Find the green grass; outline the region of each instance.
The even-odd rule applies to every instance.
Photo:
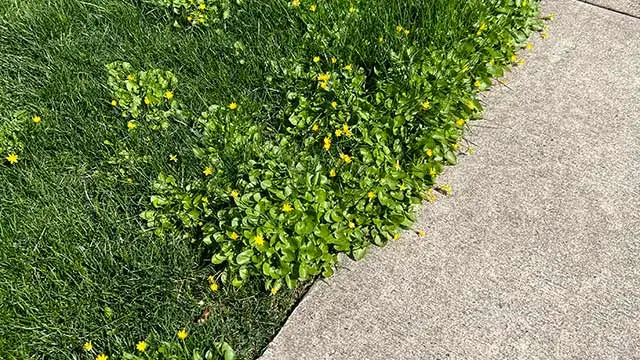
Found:
[[[188,158],[195,136],[189,127],[176,127],[159,143],[150,144],[143,139],[130,140],[129,146],[150,155],[151,161],[137,169],[131,184],[105,179],[95,174],[110,170],[106,161],[114,156],[115,146],[105,145],[105,139],[115,143],[128,139],[125,122],[111,107],[105,64],[126,60],[139,69],[161,68],[173,71],[181,82],[175,95],[196,114],[212,103],[224,104],[243,97],[257,103],[270,103],[275,95],[265,86],[265,62],[293,58],[311,58],[316,52],[316,48],[300,46],[304,30],[284,0],[245,0],[227,24],[222,36],[213,29],[175,29],[172,13],[137,0],[3,0],[0,7],[0,122],[20,110],[42,115],[42,123],[24,138],[25,150],[17,166],[0,166],[0,359],[58,359],[83,358],[81,346],[87,339],[106,352],[129,348],[150,334],[170,340],[181,327],[191,328],[193,343],[205,343],[223,337],[237,350],[241,358],[254,358],[276,332],[305,288],[269,295],[259,280],[253,280],[240,289],[225,287],[212,296],[205,279],[211,272],[201,246],[179,239],[148,236],[139,215],[148,205],[152,183],[159,172],[169,170],[168,153]],[[349,25],[349,35],[335,43],[335,55],[365,68],[369,72],[390,62],[388,52],[378,46],[361,46],[381,36],[392,39],[395,24],[409,24],[416,44],[443,49],[474,31],[473,24],[496,9],[479,1],[419,0],[410,2],[373,0],[357,5],[364,15]],[[344,2],[330,1],[322,6],[327,25],[339,21],[330,9],[344,6]],[[197,327],[193,321],[206,306],[213,312],[207,324]],[[237,52],[233,44],[241,40],[246,49]]]

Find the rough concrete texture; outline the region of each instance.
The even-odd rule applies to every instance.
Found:
[[[581,0],[587,3],[621,12],[640,18],[640,0]]]
[[[557,13],[545,41],[534,35],[534,50],[521,52],[527,63],[506,77],[506,86],[496,87],[484,95],[486,118],[474,124],[471,136],[476,152],[448,170],[443,180],[453,186],[455,195],[424,206],[415,229],[427,229],[427,236],[419,239],[412,232],[383,249],[374,248],[362,262],[346,261],[333,278],[315,284],[263,355],[263,360],[368,359],[640,359],[640,20],[572,0],[555,0],[546,2],[543,13]]]

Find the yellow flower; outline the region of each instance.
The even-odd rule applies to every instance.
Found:
[[[167,100],[172,100],[173,96],[174,96],[173,92],[169,91],[165,92],[165,95],[164,95]]]
[[[437,198],[432,188],[429,188],[425,195],[425,199],[430,202],[433,202],[437,200]]]
[[[381,35],[378,39],[378,43],[381,44],[384,42],[384,39]]]
[[[519,59],[518,64],[519,66],[523,66],[525,64],[525,60],[523,59]]]
[[[435,177],[437,174],[437,170],[434,168],[430,168],[429,171],[429,173],[431,177]]]
[[[133,81],[135,80],[135,76],[131,74],[130,73],[127,77],[127,78],[129,81]]]
[[[329,80],[330,78],[330,73],[328,73],[318,74],[317,79],[319,81],[325,81],[325,82]]]
[[[422,109],[424,110],[428,110],[430,108],[430,104],[428,100],[425,100],[422,104]]]
[[[177,155],[173,154],[170,154],[169,156],[169,160],[175,162],[177,162],[178,158]]]
[[[433,150],[429,148],[427,150],[426,148],[426,153],[428,157],[432,157],[433,155]]]
[[[177,332],[177,337],[181,340],[183,340],[187,338],[188,334],[187,330],[184,328]]]
[[[337,103],[336,101],[332,101],[331,104],[331,105],[335,110],[337,107]]]
[[[337,59],[334,57],[331,58],[331,63],[334,64],[337,62]]]
[[[228,106],[230,110],[234,110],[237,109],[237,105],[238,106],[236,102],[233,102],[228,105]]]
[[[472,154],[474,153],[474,149],[471,147],[470,146],[467,150],[467,153],[471,155]]]
[[[201,16],[203,15],[201,15],[198,20],[200,23],[204,23],[205,21],[204,17]]]
[[[344,68],[343,66],[344,70],[351,71],[352,69],[352,65],[350,64],[345,65]]]
[[[212,292],[214,292],[218,291],[219,287],[219,285],[214,281],[215,282],[211,282],[209,287]]]
[[[255,238],[255,242],[257,246],[263,246],[265,242],[265,241],[262,235],[257,235]]]
[[[373,199],[376,198],[376,194],[374,192],[370,191],[371,192],[368,192],[367,196],[369,199]]]
[[[328,86],[327,82],[324,82],[324,81],[320,83],[320,87],[325,90],[326,90]]]
[[[337,129],[336,131],[335,129],[335,133],[336,137],[340,137],[342,135],[342,131],[341,129]]]
[[[403,31],[405,35],[409,35],[410,31],[408,29],[404,29]]]
[[[313,60],[314,63],[318,63],[320,61],[320,57],[319,56],[315,56],[313,59]]]
[[[193,17],[192,16],[188,16],[187,19],[190,23],[193,19]]]
[[[351,6],[349,10],[350,13],[354,13],[356,10],[356,8],[352,6]]]
[[[83,349],[88,352],[89,350],[90,352],[93,348],[93,346],[91,342],[85,342],[83,346]]]
[[[325,137],[323,141],[324,143],[323,147],[326,151],[330,151],[329,150],[331,146],[331,138],[329,137]]]
[[[319,130],[319,125],[316,123],[314,123],[313,127],[312,125],[312,129],[314,132],[318,132]]]
[[[352,162],[352,158],[348,155],[344,154],[340,154],[340,157],[344,162],[348,164]]]
[[[112,100],[111,103],[112,106],[117,106],[117,104],[118,104],[116,100]]]
[[[466,102],[465,100],[465,105],[470,109],[475,109],[475,105],[472,100],[467,100]]]
[[[459,149],[459,147],[460,145],[456,143],[452,145],[451,146],[451,147],[454,151]]]
[[[460,127],[464,125],[465,124],[465,120],[460,118],[461,119],[457,119],[456,121],[456,125]]]
[[[426,234],[427,233],[423,230],[419,230],[418,229],[417,234],[420,237],[424,237]]]
[[[481,23],[479,26],[478,30],[476,34],[477,35],[479,36],[481,33],[487,29],[487,25],[485,23]]]
[[[402,26],[398,24],[396,27],[396,31],[398,32],[402,32],[403,31],[403,27]]]
[[[6,158],[9,163],[12,164],[12,165],[17,163],[18,162],[18,158],[17,154],[13,153],[10,153]]]
[[[401,167],[398,160],[397,160],[395,164],[392,166],[397,170],[399,170]]]
[[[543,33],[540,35],[542,39],[545,39],[549,37],[549,34],[547,33]]]
[[[342,131],[346,137],[350,137],[352,136],[352,132],[350,130],[349,126],[347,124],[343,124]]]
[[[348,224],[348,227],[353,229],[354,228],[356,227],[355,223],[350,221]]]
[[[202,3],[199,5],[199,7],[202,11],[203,10],[206,8],[206,4]]]
[[[289,202],[286,202],[282,204],[282,211],[285,212],[289,212],[293,211],[293,208]]]
[[[398,240],[400,238],[400,234],[399,233],[395,233],[393,236],[393,240]]]
[[[145,341],[141,341],[136,344],[136,349],[141,352],[145,352],[148,347],[148,345]]]
[[[512,62],[516,62],[518,58],[515,54],[513,54],[510,59],[511,59]]]
[[[405,184],[404,183],[400,185],[399,189],[402,191],[406,190],[406,188],[407,188]]]
[[[334,168],[332,168],[329,173],[330,178],[331,177],[335,177],[336,176],[336,172]]]
[[[137,125],[136,124],[134,121],[128,121],[127,123],[127,127],[130,131],[131,130],[135,129]]]
[[[144,98],[144,103],[147,105],[149,105],[151,102],[149,98],[147,97]]]
[[[480,80],[476,80],[474,83],[474,85],[476,88],[480,88],[481,86],[481,84]]]
[[[239,237],[239,235],[235,232],[233,232],[229,235],[232,240],[237,240]]]
[[[96,360],[108,360],[108,356],[104,354],[99,354],[96,358]]]
[[[527,50],[531,50],[533,47],[533,43],[529,42],[527,42],[525,47],[526,47]]]
[[[447,184],[443,184],[439,186],[440,190],[442,190],[447,196],[451,195],[453,191],[451,186]]]
[[[37,115],[33,116],[32,120],[35,124],[39,124],[41,121],[41,117]]]
[[[316,4],[312,4],[310,7],[310,11],[315,12],[317,8]]]
[[[203,169],[203,173],[205,176],[209,176],[213,174],[213,169],[210,167],[205,167],[204,171]]]
[[[300,3],[300,1],[298,0],[292,0],[292,5],[294,8],[298,8]]]
[[[236,199],[238,198],[240,193],[239,191],[234,189],[235,190],[232,190],[230,194],[232,198]]]
[[[270,289],[270,291],[272,295],[276,295],[279,289],[280,288],[274,287]]]

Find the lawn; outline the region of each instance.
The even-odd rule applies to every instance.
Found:
[[[459,0],[369,1],[246,0],[235,2],[200,0],[172,12],[171,1],[102,0],[7,0],[0,2],[0,145],[0,172],[0,359],[89,359],[100,353],[133,352],[138,341],[175,341],[178,329],[188,329],[187,346],[205,348],[224,338],[241,358],[255,358],[282,324],[291,309],[315,276],[330,276],[339,251],[359,259],[370,243],[382,245],[410,226],[414,207],[434,185],[437,174],[469,148],[461,136],[468,123],[480,116],[481,106],[475,94],[491,85],[490,80],[518,60],[515,52],[538,25],[536,3],[506,0],[492,2]],[[155,69],[162,80],[144,80]],[[95,350],[83,351],[84,343],[91,342]]]

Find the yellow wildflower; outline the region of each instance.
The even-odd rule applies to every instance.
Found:
[[[320,81],[325,81],[325,82],[329,80],[330,78],[330,73],[325,73],[317,75],[317,80]]]
[[[83,349],[86,351],[91,351],[93,348],[93,346],[91,342],[85,342],[83,346]]]
[[[340,154],[340,157],[344,162],[348,164],[352,162],[352,158],[348,155],[344,154]]]
[[[470,109],[475,109],[475,105],[472,100],[467,100],[466,102],[465,100],[465,105]]]
[[[348,227],[353,229],[354,228],[356,227],[355,223],[350,221],[348,224]]]
[[[111,103],[112,106],[117,106],[117,104],[118,104],[116,100],[112,100]]]
[[[108,360],[108,356],[104,354],[99,354],[96,358],[96,360]]]
[[[435,177],[437,174],[437,170],[434,168],[430,168],[429,171],[429,173],[431,177]]]
[[[145,352],[148,347],[148,345],[145,341],[141,341],[136,344],[136,349],[141,352]]]
[[[292,5],[294,8],[298,8],[300,3],[300,1],[298,0],[294,0],[292,1]]]
[[[397,160],[395,164],[394,163],[394,168],[397,170],[399,170],[401,167],[398,160]]]
[[[190,22],[192,22],[193,18],[192,16],[187,16],[187,20]]]
[[[511,59],[512,62],[516,62],[518,58],[515,54],[513,54],[510,59]]]
[[[32,120],[35,124],[39,124],[41,121],[41,117],[37,115],[33,116]]]
[[[424,237],[426,234],[427,233],[423,230],[419,230],[418,229],[417,234],[420,237]]]
[[[376,194],[373,192],[371,191],[367,193],[367,197],[370,199],[372,199],[376,198]]]
[[[472,154],[473,154],[475,150],[471,147],[470,146],[467,150],[467,153],[471,155]]]
[[[238,198],[240,194],[239,190],[238,190],[235,189],[231,191],[230,196],[235,199],[237,199]]]
[[[337,103],[336,101],[332,101],[331,104],[331,105],[335,110],[337,107]]]
[[[393,236],[393,240],[398,240],[400,238],[400,234],[399,233],[395,233]]]
[[[200,23],[204,23],[205,21],[204,17],[201,15],[200,16],[198,20]]]
[[[236,102],[233,102],[228,105],[228,106],[230,110],[234,110],[237,109],[237,105],[238,106]]]
[[[334,168],[332,168],[329,173],[330,178],[331,177],[335,177],[336,176],[336,172]]]
[[[218,291],[219,287],[218,283],[214,281],[210,283],[209,287],[212,292],[214,292]]]
[[[177,162],[178,158],[177,155],[173,154],[170,154],[169,156],[169,160],[175,162]]]
[[[349,10],[350,13],[354,13],[356,10],[356,8],[352,6],[351,6]]]
[[[164,96],[168,100],[172,100],[173,96],[174,96],[173,92],[169,91],[167,91]]]
[[[127,78],[129,81],[133,81],[135,80],[135,76],[131,74],[130,73],[127,77]]]
[[[526,47],[527,50],[531,50],[533,47],[533,43],[529,42],[527,42],[525,47]]]
[[[329,137],[325,137],[323,141],[324,143],[323,147],[326,151],[330,151],[329,150],[331,146],[331,138]]]
[[[285,212],[289,212],[293,211],[293,208],[289,202],[284,202],[282,205],[282,211]]]
[[[315,12],[317,8],[316,4],[312,4],[310,7],[310,11],[313,12]]]
[[[352,65],[350,64],[348,64],[343,67],[344,70],[351,71],[352,69]]]
[[[233,232],[229,235],[232,240],[237,240],[239,237],[239,235],[235,232]]]
[[[455,151],[458,150],[460,145],[456,143],[452,145],[451,144],[451,148]]]
[[[474,83],[474,85],[476,88],[480,88],[481,86],[481,84],[480,80],[476,80]]]
[[[384,42],[384,39],[381,35],[378,39],[378,43],[381,44]]]
[[[398,24],[396,27],[396,31],[398,32],[402,32],[403,31],[403,27],[402,26]]]
[[[523,66],[525,64],[525,60],[523,59],[519,59],[518,64],[519,66]]]
[[[542,39],[545,39],[549,37],[549,34],[545,32],[546,33],[543,33],[540,35]]]
[[[430,202],[433,202],[437,200],[437,198],[432,188],[429,188],[425,195],[425,199]]]
[[[337,59],[334,57],[331,58],[331,63],[334,64],[337,62]]]
[[[255,238],[255,242],[257,246],[263,246],[265,242],[265,241],[262,235],[257,235]]]
[[[343,124],[342,131],[346,137],[350,137],[352,136],[352,132],[351,132],[349,127],[348,124]]]
[[[205,167],[204,171],[203,169],[203,173],[205,176],[209,176],[213,174],[213,169],[210,167]]]
[[[425,100],[422,104],[422,109],[424,110],[428,110],[430,107],[430,102],[427,100]]]
[[[320,57],[319,56],[315,56],[313,59],[313,60],[314,63],[318,63],[320,61]]]
[[[135,129],[137,125],[136,124],[134,121],[128,121],[127,123],[127,127],[130,131],[131,130]]]
[[[145,97],[144,99],[144,103],[147,105],[149,105],[151,102],[149,98],[150,97]]]
[[[456,125],[460,127],[465,125],[465,120],[460,118],[461,119],[457,119],[456,121]]]
[[[426,153],[428,157],[432,157],[433,155],[433,150],[429,148],[427,150],[426,148]]]
[[[10,153],[6,158],[9,163],[12,164],[12,165],[17,163],[18,161],[18,155],[14,153]]]
[[[408,29],[405,29],[403,30],[404,34],[408,36],[410,32]]]
[[[200,9],[203,10],[206,8],[206,4],[205,3],[201,3],[199,6]]]
[[[316,123],[314,123],[313,127],[312,125],[312,129],[314,132],[318,132],[319,130],[319,125]]]
[[[179,332],[178,330],[177,337],[181,340],[183,340],[187,338],[188,334],[187,330],[183,328]]]
[[[276,295],[279,289],[280,288],[274,287],[270,289],[270,291],[272,295]]]
[[[451,195],[453,191],[451,186],[447,184],[443,184],[439,186],[440,190],[442,190],[447,196]]]
[[[326,90],[328,86],[327,82],[323,81],[324,82],[320,82],[320,87],[325,90]]]
[[[341,129],[337,129],[336,131],[335,129],[335,133],[336,137],[340,137],[342,135],[342,131]]]
[[[478,30],[476,34],[477,35],[479,36],[484,31],[488,28],[487,24],[485,23],[480,23]]]

